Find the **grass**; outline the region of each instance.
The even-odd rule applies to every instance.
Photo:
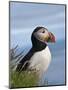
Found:
[[[37,72],[38,71],[32,70],[34,71],[22,71],[21,73],[14,71],[16,66],[18,62],[22,57],[23,55],[23,51],[18,54],[16,54],[16,53],[18,46],[17,44],[17,46],[11,49],[10,52],[10,65],[9,70],[10,68],[9,72],[10,70],[9,74],[10,72],[9,79],[9,87],[12,88],[26,87],[40,86],[37,84],[39,84],[38,80],[39,82],[39,76]],[[47,86],[47,83],[46,84]]]
[[[16,66],[18,62],[22,57],[23,56],[23,52],[24,50],[21,52],[17,54],[16,53],[18,49],[18,44],[17,46],[11,49],[10,50],[10,65],[9,70],[10,68],[9,72],[10,70],[9,74],[10,72],[9,79],[9,84],[10,88],[24,87],[27,87],[38,86],[38,76],[36,72],[37,71],[22,71],[21,73],[14,71],[16,69],[14,69]]]
[[[24,87],[27,87],[38,86],[38,77],[35,71],[22,71],[21,73],[15,72],[17,71],[12,71],[10,74],[10,88]]]

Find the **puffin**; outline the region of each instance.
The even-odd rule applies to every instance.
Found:
[[[51,43],[55,43],[55,37],[53,33],[48,31],[48,29],[44,27],[39,26],[37,27],[36,27],[32,33],[31,37],[32,45],[32,46],[28,53],[21,59],[16,68],[16,71],[21,72],[19,71],[31,70],[35,70],[39,73],[40,77],[44,72],[46,72],[50,64],[51,60],[51,53],[49,48],[48,45],[49,41]]]

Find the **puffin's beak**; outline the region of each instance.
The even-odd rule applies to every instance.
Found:
[[[54,37],[53,33],[49,32],[49,37],[48,42],[56,43],[55,42],[55,35]]]

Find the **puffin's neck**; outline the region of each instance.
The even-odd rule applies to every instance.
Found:
[[[32,41],[33,48],[32,46],[32,48],[36,51],[40,51],[46,48],[47,46],[47,44],[39,40],[34,37]]]

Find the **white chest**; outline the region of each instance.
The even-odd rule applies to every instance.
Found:
[[[49,49],[48,46],[43,50],[34,54],[30,60],[30,64],[29,68],[35,69],[40,71],[41,73],[46,71],[50,63],[51,59],[51,54]]]

